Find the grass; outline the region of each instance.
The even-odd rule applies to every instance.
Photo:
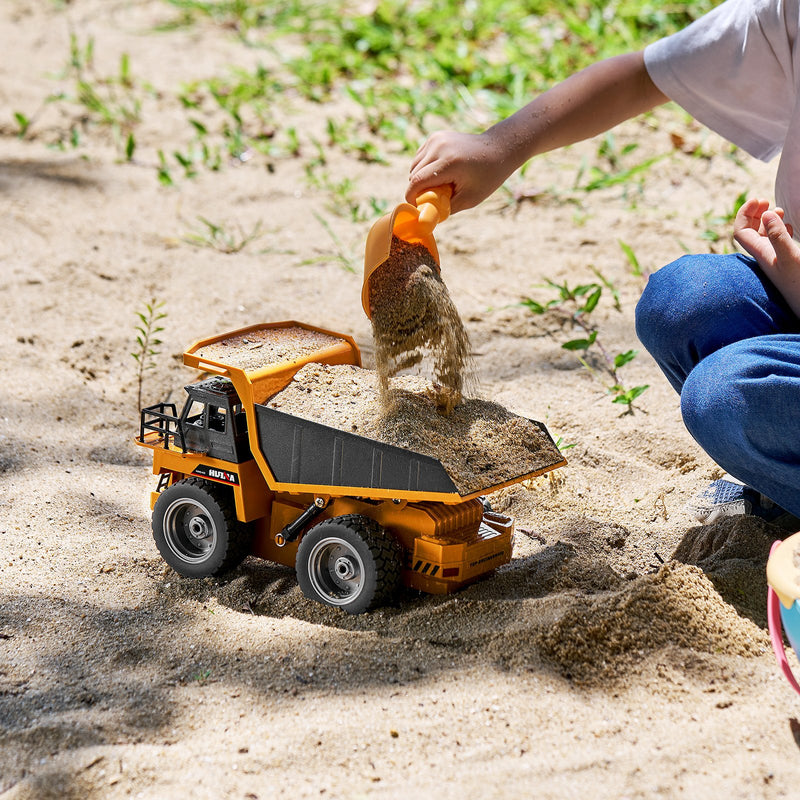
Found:
[[[429,131],[444,126],[475,131],[510,113],[555,82],[601,58],[627,51],[682,28],[717,4],[717,0],[678,5],[656,0],[579,0],[558,6],[543,0],[451,0],[415,6],[412,14],[402,0],[380,0],[365,7],[346,0],[286,0],[161,0],[172,17],[161,27],[165,30],[212,24],[240,40],[249,49],[263,52],[271,67],[237,68],[175,88],[174,97],[184,111],[187,128],[183,140],[161,145],[163,156],[151,165],[163,185],[235,163],[266,162],[301,156],[304,136],[274,112],[295,101],[318,102],[327,125],[327,146],[367,163],[384,163],[393,153],[412,154]],[[62,84],[47,100],[81,108],[81,113],[61,139],[62,146],[78,147],[98,127],[112,130],[121,156],[131,162],[141,150],[134,135],[149,88],[135,80],[127,54],[120,54],[117,75],[97,75],[94,51],[103,44],[71,34]],[[655,161],[631,159],[633,144],[619,148],[610,134],[601,146],[596,163],[586,165],[576,178],[575,188],[586,193],[610,186],[634,184]],[[29,136],[38,115],[18,109],[11,111],[18,136]],[[334,118],[322,104],[331,98],[350,100],[348,113]]]
[[[352,248],[346,247],[336,233],[328,220],[316,211],[312,211],[313,215],[325,231],[330,241],[330,249],[320,256],[303,259],[299,264],[303,266],[321,263],[337,263],[345,272],[357,273],[361,257],[361,253]]]
[[[702,220],[698,220],[698,227],[702,228],[701,238],[713,245],[727,238],[726,246],[734,247],[732,235],[732,225],[738,211],[749,195],[749,191],[742,191],[735,199],[732,205],[722,213],[708,212],[704,214]]]
[[[206,247],[225,254],[232,254],[240,252],[249,244],[264,235],[262,220],[257,221],[251,229],[245,230],[239,223],[215,223],[199,215],[196,226],[182,238],[188,243],[200,247]]]
[[[247,67],[232,67],[176,86],[152,104],[153,89],[136,78],[130,58],[118,53],[116,73],[102,74],[96,69],[96,53],[104,43],[70,34],[66,64],[53,91],[36,110],[11,109],[12,131],[21,138],[35,137],[42,110],[54,102],[71,113],[55,145],[75,149],[110,131],[122,161],[149,168],[165,190],[201,174],[246,165],[270,169],[283,159],[302,159],[308,189],[322,200],[326,214],[313,212],[329,242],[325,255],[301,263],[329,261],[356,272],[359,259],[334,231],[333,216],[362,225],[387,210],[387,200],[364,195],[351,173],[333,175],[327,158],[344,155],[344,164],[381,165],[413,153],[430,132],[443,126],[474,132],[511,113],[546,88],[599,59],[635,49],[682,28],[718,4],[719,0],[680,4],[658,0],[576,0],[564,5],[542,0],[449,0],[410,6],[402,0],[376,0],[368,5],[345,0],[160,0],[169,17],[161,31],[214,25],[248,50]],[[561,343],[604,383],[613,400],[629,409],[647,387],[626,387],[619,375],[636,355],[635,350],[608,353],[594,313],[602,298],[609,298],[619,311],[619,291],[595,269],[594,279],[577,285],[545,280],[548,298],[523,300],[533,314],[561,318],[578,334]],[[649,171],[669,154],[666,135],[664,154],[641,156],[636,142],[620,142],[613,132],[597,138],[595,150],[562,188],[530,191],[505,185],[507,206],[549,198],[574,204],[576,225],[590,213],[591,195],[616,190],[634,207]],[[197,226],[184,237],[189,243],[230,253],[239,252],[261,234],[260,227],[247,231],[199,217]],[[137,136],[143,117],[165,107],[178,111],[185,127],[148,156]],[[739,197],[731,210],[707,212],[697,219],[698,234],[712,247],[725,245],[733,215],[743,199]],[[151,358],[147,321],[158,322],[158,307],[151,307],[141,318],[140,376]],[[294,108],[317,105],[319,124],[314,130],[300,130],[292,121]],[[617,239],[632,278],[640,279],[647,274],[630,244]],[[702,141],[690,155],[702,160],[709,155]],[[673,135],[672,146],[685,154],[689,145]],[[727,155],[735,161],[739,156],[733,147]],[[601,355],[598,370],[592,354]]]
[[[68,145],[74,149],[81,144],[80,132],[85,133],[94,128],[110,131],[118,151],[127,161],[131,161],[136,148],[134,131],[140,121],[142,97],[150,88],[137,82],[132,74],[129,56],[124,52],[119,55],[117,74],[100,75],[95,68],[95,42],[92,36],[82,43],[76,33],[71,33],[69,39],[69,55],[60,79],[68,84],[67,89],[51,94],[44,103],[59,103],[65,106],[73,119],[66,134],[60,138],[58,144],[63,149]]]

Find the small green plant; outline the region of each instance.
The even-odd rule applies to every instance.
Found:
[[[201,670],[192,676],[192,681],[196,682],[197,684],[202,685],[208,682],[212,675],[212,669],[206,668]]]
[[[634,276],[638,277],[642,276],[642,269],[639,261],[632,248],[622,240],[618,239],[618,243],[626,257],[631,268],[631,271]]]
[[[183,238],[188,243],[200,247],[208,247],[222,253],[229,254],[237,253],[244,249],[247,245],[264,235],[262,221],[258,220],[250,230],[246,230],[238,223],[231,229],[222,224],[215,223],[199,215],[198,220],[203,228],[188,233]]]
[[[660,154],[646,159],[639,163],[626,168],[613,166],[619,161],[611,162],[612,166],[608,169],[595,165],[588,167],[588,178],[586,175],[588,166],[585,160],[581,164],[573,185],[574,190],[587,193],[619,185],[632,184],[636,178],[641,182],[641,176],[656,163],[666,157],[667,154]]]
[[[17,134],[19,138],[24,138],[31,124],[32,120],[22,112],[14,111],[13,115],[19,129]]]
[[[168,165],[166,157],[163,150],[159,149],[157,153],[159,161],[157,168],[157,177],[162,186],[172,186],[174,183],[169,166]]]
[[[165,303],[153,299],[148,303],[144,303],[144,309],[135,313],[139,321],[135,328],[136,334],[135,340],[136,348],[131,354],[137,363],[137,408],[142,408],[142,393],[145,371],[156,368],[156,356],[160,355],[161,351],[157,349],[163,342],[158,336],[165,328],[159,323],[167,317],[167,313],[163,310]]]
[[[581,330],[582,336],[563,342],[560,347],[575,354],[582,366],[603,385],[612,397],[612,402],[627,405],[626,413],[632,413],[634,400],[650,387],[646,385],[627,388],[622,381],[618,371],[634,359],[639,351],[631,350],[612,355],[600,340],[599,330],[591,318],[592,312],[596,309],[605,287],[611,292],[616,310],[621,311],[617,289],[595,268],[594,273],[600,278],[601,283],[592,282],[571,287],[568,282],[558,283],[546,278],[544,287],[554,291],[557,296],[544,302],[528,297],[523,299],[520,304],[534,314],[554,316],[561,330],[567,322]],[[590,352],[593,348],[601,354],[600,368],[590,363]]]
[[[606,278],[600,270],[593,265],[589,265],[592,271],[601,282],[605,289],[607,289],[612,298],[613,305],[616,311],[620,312],[622,311],[619,291],[612,281]]]
[[[356,255],[347,250],[326,219],[314,210],[313,215],[323,227],[330,238],[334,246],[334,253],[302,260],[299,264],[304,265],[327,262],[332,259],[348,272],[356,272]]]
[[[68,61],[61,73],[53,77],[60,81],[72,81],[72,91],[66,89],[51,93],[36,112],[29,117],[21,112],[15,112],[20,137],[25,137],[46,106],[52,103],[64,104],[72,118],[67,130],[62,130],[53,145],[63,150],[68,145],[76,149],[81,143],[80,131],[86,132],[92,125],[110,130],[119,153],[123,154],[126,161],[132,161],[135,148],[133,130],[140,120],[142,98],[144,87],[137,85],[131,76],[130,61],[127,53],[121,53],[117,75],[103,76],[96,74],[94,65],[95,43],[92,36],[83,44],[75,33],[70,33]]]
[[[348,155],[354,155],[360,162],[386,164],[389,163],[373,141],[366,138],[359,130],[359,124],[356,119],[349,117],[342,121],[337,121],[332,118],[328,118],[326,127],[329,145],[338,148]]]
[[[387,201],[370,196],[365,203],[357,196],[356,183],[353,179],[346,177],[338,181],[332,178],[327,170],[318,161],[314,160],[306,164],[306,182],[310,187],[324,191],[328,194],[329,199],[326,205],[327,209],[338,216],[344,217],[355,223],[366,222],[384,213],[388,205]]]
[[[637,386],[627,389],[620,384],[615,384],[607,390],[613,395],[612,402],[626,405],[627,409],[627,413],[632,413],[633,405],[633,401],[649,388],[649,384]]]

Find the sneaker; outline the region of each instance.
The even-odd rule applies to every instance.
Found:
[[[714,481],[688,502],[686,508],[699,523],[710,524],[723,517],[746,516],[753,516],[789,531],[800,531],[800,520],[762,494],[727,474],[722,478]]]

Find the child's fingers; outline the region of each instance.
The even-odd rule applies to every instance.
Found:
[[[734,221],[734,232],[742,230],[746,228],[753,228],[758,229],[761,217],[760,208],[760,201],[756,198],[748,198],[742,205],[737,212]]]
[[[791,223],[787,223],[785,219],[785,213],[784,209],[780,207],[775,207],[774,211],[780,218],[784,223],[788,232],[790,237],[794,237],[793,227]]]
[[[454,197],[456,184],[455,178],[450,176],[452,171],[443,167],[437,160],[420,166],[410,177],[405,196],[407,202],[414,203],[418,195],[427,190],[449,184],[454,184]]]
[[[430,145],[430,140],[428,139],[419,147],[412,161],[409,171],[413,173],[418,166],[422,163],[427,156],[427,152]]]
[[[746,200],[741,207],[740,210],[750,216],[756,215],[760,216],[763,212],[769,208],[769,201],[761,198],[751,197]]]
[[[789,259],[796,259],[800,253],[800,249],[794,241],[787,227],[784,223],[781,216],[773,211],[766,211],[762,217],[763,226],[766,234],[773,246],[778,262],[786,261]]]

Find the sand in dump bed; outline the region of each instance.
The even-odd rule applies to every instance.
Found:
[[[266,403],[269,407],[342,430],[439,459],[462,495],[485,489],[523,475],[540,471],[562,460],[561,454],[539,424],[512,413],[498,404],[478,399],[466,399],[446,417],[437,412],[437,391],[430,382],[420,376],[402,376],[391,381],[393,401],[390,410],[382,411],[378,374],[373,371],[348,365],[334,366],[313,363],[302,368],[287,387]]]
[[[255,330],[210,344],[197,351],[196,355],[206,359],[250,371],[283,361],[291,361],[340,343],[342,339],[321,332],[309,330],[298,326]]]

